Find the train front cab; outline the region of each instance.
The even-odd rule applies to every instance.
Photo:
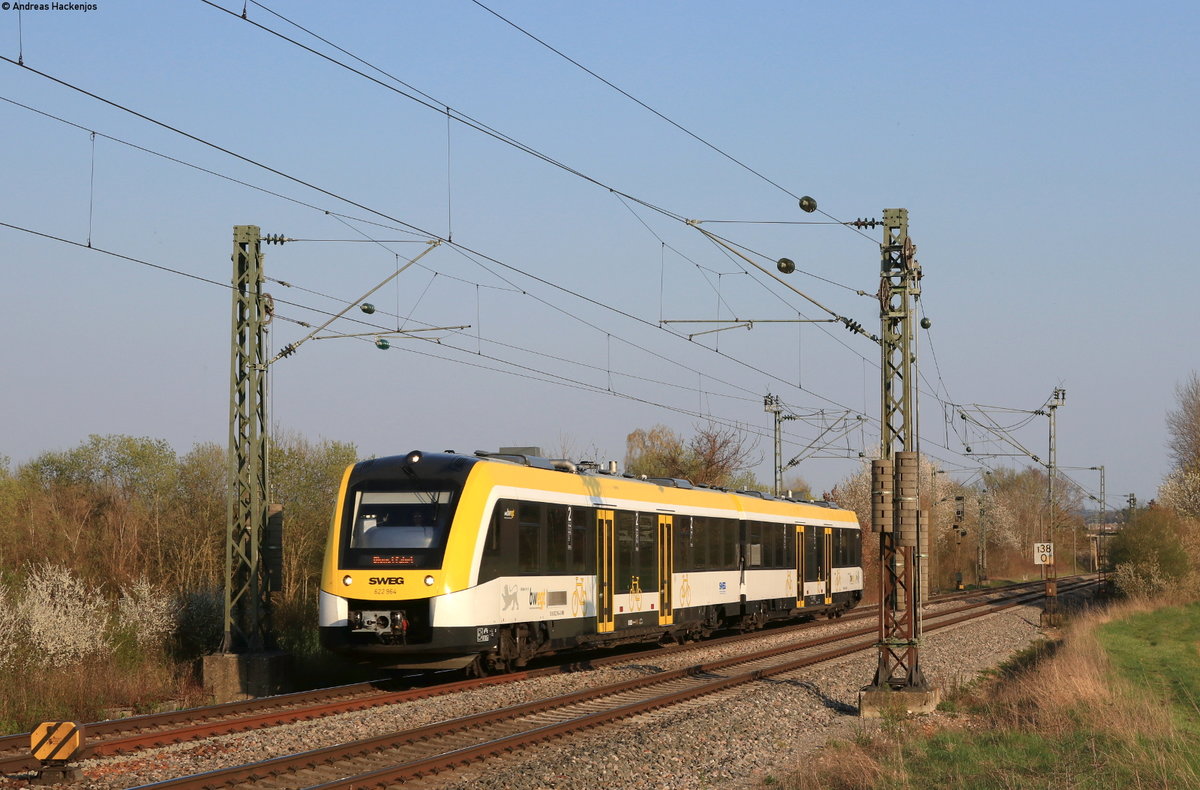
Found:
[[[763,502],[757,512],[742,512],[757,502],[728,492],[658,490],[644,482],[608,478],[597,483],[577,475],[432,453],[417,466],[409,455],[360,464],[347,471],[327,550],[321,589],[321,636],[326,647],[379,665],[431,668],[463,667],[482,656],[495,669],[522,665],[532,655],[582,645],[702,637],[720,627],[756,628],[777,617],[841,612],[861,596],[861,570],[844,567],[856,563],[857,524],[787,517],[795,503]],[[819,517],[846,518],[845,512],[805,505]],[[858,571],[858,592],[847,588],[847,571]],[[593,506],[597,498],[614,504]]]
[[[465,585],[476,533],[455,526],[455,516],[463,506],[464,485],[471,460],[436,454],[412,453],[405,457],[385,458],[356,464],[346,470],[327,542],[319,604],[319,628],[323,647],[355,658],[384,666],[453,667],[463,664],[461,656],[476,649],[476,631],[470,628],[440,629],[433,623],[433,599]]]

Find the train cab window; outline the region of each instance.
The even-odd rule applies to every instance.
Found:
[[[447,531],[452,491],[367,491],[356,494],[353,526],[349,547],[353,549],[416,549],[425,550],[441,548],[444,544]]]
[[[348,492],[340,540],[339,559],[342,568],[437,568],[441,565],[457,501],[457,487],[453,484],[436,481],[421,481],[415,485],[393,480],[368,480]]]

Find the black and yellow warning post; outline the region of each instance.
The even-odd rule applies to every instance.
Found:
[[[69,763],[81,752],[84,740],[84,726],[77,722],[42,722],[31,733],[31,753],[42,764],[34,781],[38,784],[54,784],[78,781],[80,777],[80,768]]]

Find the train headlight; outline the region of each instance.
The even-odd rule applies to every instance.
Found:
[[[343,577],[342,581],[345,586],[351,586],[353,579],[349,574]]]
[[[435,582],[435,578],[431,575],[427,575],[424,579],[425,586],[433,586]]]

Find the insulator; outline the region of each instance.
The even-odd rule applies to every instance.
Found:
[[[279,355],[281,359],[286,358],[292,354],[296,351],[296,345],[294,343],[286,345],[281,351]]]
[[[390,342],[385,338],[375,338],[375,345],[378,349],[382,350],[386,350],[390,348]]]
[[[893,494],[894,482],[893,463],[887,459],[877,459],[872,461],[872,520],[871,527],[874,532],[892,532],[894,519],[894,503]]]
[[[375,313],[376,309],[374,305],[368,302],[365,302],[360,305],[360,310],[364,313],[369,315]]]
[[[898,515],[902,528],[897,542],[899,546],[916,546],[916,529],[903,530],[903,525],[908,524],[916,525],[919,515],[918,490],[918,476],[919,468],[918,453],[911,451],[900,451],[895,454],[895,461],[900,490],[898,496]]]

